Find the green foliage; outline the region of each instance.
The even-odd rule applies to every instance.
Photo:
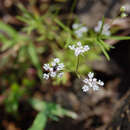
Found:
[[[43,130],[44,129],[46,125],[47,119],[46,113],[43,111],[42,111],[38,113],[34,121],[32,126],[30,126],[32,127],[27,130]]]
[[[34,130],[39,129],[37,130],[42,130],[44,129],[48,118],[50,118],[56,121],[58,120],[58,117],[62,117],[67,116],[72,118],[75,119],[77,118],[77,116],[74,112],[67,110],[63,108],[59,105],[54,103],[49,103],[42,101],[41,101],[37,99],[34,99],[30,100],[30,102],[32,106],[35,110],[39,111],[39,112],[36,117],[33,123],[33,124],[29,130]]]
[[[38,57],[35,46],[31,43],[28,45],[28,50],[29,56],[32,62],[37,69],[38,71],[39,77],[42,78],[42,73],[39,59],[38,58]]]
[[[7,112],[16,114],[17,113],[19,101],[21,97],[24,93],[24,89],[20,89],[20,87],[17,83],[13,83],[10,88],[10,91],[8,96],[5,100],[6,110]]]
[[[19,34],[17,31],[10,26],[6,24],[5,24],[2,22],[0,22],[0,29],[4,32],[0,34],[0,39],[3,44],[2,49],[1,47],[1,51],[3,51],[3,52],[7,50],[10,50],[15,51],[15,50],[19,52],[18,59],[19,60],[24,58],[24,60],[28,58],[29,58],[33,65],[37,68],[39,77],[41,78],[42,74],[40,63],[37,52],[37,49],[33,43],[32,45],[32,40],[28,38],[28,35]],[[3,34],[6,33],[7,33],[7,36]]]
[[[107,39],[120,40],[130,40],[130,36],[102,36],[102,39]]]

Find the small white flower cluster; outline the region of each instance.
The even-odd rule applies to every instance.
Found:
[[[87,78],[82,81],[86,84],[82,87],[83,92],[85,92],[90,91],[88,90],[92,88],[94,90],[92,91],[96,91],[99,90],[99,86],[104,86],[104,83],[100,80],[97,81],[96,77],[95,79],[94,77],[94,73],[90,72],[89,71],[88,78]]]
[[[104,24],[103,27],[102,34],[108,36],[110,36],[111,32],[110,31],[110,25],[106,24]],[[95,32],[100,32],[102,24],[102,21],[99,21],[97,26],[94,28]]]
[[[56,77],[56,76],[60,78],[61,77],[63,76],[64,72],[63,73],[64,65],[63,63],[60,63],[60,59],[59,58],[55,58],[51,63],[52,64],[44,64],[43,66],[44,70],[48,73],[44,73],[43,76],[43,78],[47,80],[50,78],[48,77],[52,77],[52,78]]]
[[[88,30],[89,29],[85,26],[83,26],[80,24],[75,23],[75,24],[72,25],[72,27],[74,30],[74,32],[78,38],[81,38],[83,35],[84,32],[85,34]]]
[[[77,56],[86,52],[90,49],[88,45],[82,46],[81,42],[80,41],[76,43],[78,44],[76,45],[71,45],[67,46],[72,50],[75,51],[75,55]]]

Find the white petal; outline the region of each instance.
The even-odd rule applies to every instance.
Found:
[[[84,51],[88,51],[90,49],[88,45],[85,45],[84,47]]]
[[[98,26],[101,26],[102,25],[102,21],[100,21],[102,20],[98,21]]]
[[[47,71],[48,70],[50,69],[50,65],[48,64],[44,64],[43,68]]]
[[[89,91],[89,87],[86,85],[85,84],[82,88],[83,92],[85,92]]]
[[[53,72],[53,68],[50,67],[49,70],[51,72]]]
[[[63,76],[64,72],[60,72],[58,75],[59,79],[60,78]]]
[[[100,79],[97,83],[102,86],[104,86],[104,81],[103,83]]]
[[[79,28],[80,24],[75,23],[75,24],[72,25],[72,28],[75,29]]]
[[[83,32],[87,32],[88,30],[88,28],[84,26],[80,28],[80,31]]]
[[[62,64],[61,62],[59,65],[58,63],[57,70],[58,71],[63,70],[64,66],[63,62]]]
[[[44,79],[48,80],[49,76],[48,74],[44,73],[43,76]]]
[[[51,64],[53,67],[56,66],[56,62],[52,62]]]
[[[90,72],[89,71],[88,77],[91,79],[94,77],[94,73]]]
[[[53,77],[57,76],[56,75],[56,72],[50,72],[50,76]]]
[[[59,58],[55,58],[54,61],[55,63],[59,63],[60,61],[60,59]]]
[[[82,81],[87,84],[89,83],[87,82],[89,82],[87,78]]]
[[[78,48],[76,48],[75,51],[75,55],[78,56],[81,52],[82,51]]]
[[[70,46],[72,45],[67,46],[72,50],[75,50],[75,45]]]
[[[93,78],[93,82],[96,83],[97,79],[95,78]]]
[[[95,91],[99,90],[99,86],[98,85],[94,85],[93,88],[94,92]]]
[[[82,46],[81,42],[80,41],[78,42],[77,43],[78,46]]]
[[[93,87],[93,82],[88,82],[88,85],[91,87]]]

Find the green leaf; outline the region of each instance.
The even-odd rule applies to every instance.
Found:
[[[34,66],[37,68],[39,77],[41,78],[42,76],[42,71],[40,66],[40,62],[37,54],[35,46],[31,43],[28,45],[28,50],[29,56]]]
[[[32,127],[27,130],[44,130],[44,129],[46,125],[47,120],[47,116],[45,112],[43,111],[42,111],[38,113],[34,121],[32,126],[30,126]]]
[[[3,46],[1,48],[2,52],[3,51],[11,47],[18,42],[19,35],[18,34],[16,30],[7,24],[6,24],[2,22],[0,22],[0,32],[1,30],[0,35],[0,40],[3,44]]]
[[[104,36],[100,37],[103,39],[107,39],[120,40],[130,40],[130,36]]]
[[[0,30],[4,31],[6,33],[13,38],[17,36],[17,31],[10,26],[2,22],[0,22]]]
[[[40,111],[36,117],[31,128],[27,130],[43,130],[45,127],[47,120],[48,117],[56,121],[57,121],[59,116],[60,117],[66,116],[70,117],[74,119],[77,118],[77,114],[71,111],[67,110],[63,108],[59,105],[54,103],[49,103],[42,101],[38,99],[30,99],[29,101],[33,108],[39,111]]]
[[[96,40],[95,41],[100,47],[105,56],[106,56],[107,60],[110,60],[110,58],[107,52],[104,47],[101,43],[100,41]]]
[[[72,39],[70,34],[68,34],[68,37],[66,41],[65,48],[67,48],[69,44],[73,43],[72,42]]]
[[[28,23],[29,22],[28,19],[24,18],[26,17],[20,16],[16,16],[17,19],[25,23]]]
[[[53,103],[49,103],[36,99],[33,99],[29,100],[29,101],[34,109],[38,110],[39,111],[43,111],[44,109],[44,112],[48,114],[47,116],[49,117],[53,115],[60,117],[67,116],[68,116],[75,119],[77,117],[76,113],[73,112],[65,109],[60,106],[60,105]]]
[[[30,99],[29,102],[35,110],[40,111],[46,110],[46,103],[38,99]]]
[[[50,110],[51,110],[51,114],[56,116],[61,117],[67,116],[72,118],[75,119],[77,118],[77,114],[73,112],[63,108],[59,105],[57,104],[51,103],[53,104],[48,104],[51,106],[48,106],[48,108],[51,107]]]
[[[30,43],[28,47],[28,52],[30,56],[30,58],[32,61],[32,62],[35,66],[39,66],[40,64],[37,54],[35,46],[31,43]]]
[[[109,49],[113,47],[111,46],[107,43],[100,39],[99,40],[99,41],[106,50],[110,50]]]
[[[36,79],[31,80],[27,78],[25,78],[22,80],[22,84],[27,87],[31,87],[34,86],[36,81],[34,80]]]
[[[24,18],[28,19],[33,18],[33,16],[22,4],[18,4],[19,9],[22,11]],[[28,20],[28,22],[29,22],[29,21]]]
[[[101,30],[100,28],[99,36],[101,36],[103,30],[104,24],[104,17],[103,15],[102,21]]]
[[[54,21],[67,32],[71,33],[72,35],[72,31],[66,26],[57,18],[55,18]]]
[[[19,84],[15,83],[14,83],[10,86],[10,90],[7,98],[5,99],[6,111],[12,113],[16,114],[18,108],[19,102],[19,100],[24,93],[25,92],[21,89],[20,88]]]

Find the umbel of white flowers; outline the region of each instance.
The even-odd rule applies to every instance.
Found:
[[[84,35],[82,34],[85,33],[89,30],[88,29],[87,27],[82,25],[83,24],[78,24],[76,23],[72,25],[72,27],[74,30],[74,32],[78,38],[80,38]]]
[[[75,56],[77,56],[86,52],[90,49],[88,45],[82,46],[82,45],[80,41],[76,43],[78,44],[76,45],[71,45],[67,46],[72,50],[75,51]]]
[[[110,29],[110,25],[106,24],[104,24],[103,27],[102,34],[108,36],[112,35],[111,34]],[[98,21],[98,25],[94,28],[95,32],[100,32],[102,25],[102,21]]]
[[[43,74],[43,78],[47,80],[50,78],[48,77],[55,78],[53,77],[58,77],[59,78],[63,76],[64,72],[63,73],[64,65],[63,63],[60,63],[60,59],[59,58],[55,58],[50,64],[44,64],[43,67],[46,72]]]
[[[86,84],[82,87],[83,92],[86,92],[90,90],[91,88],[94,92],[95,91],[99,90],[99,86],[104,86],[104,83],[100,80],[97,81],[96,77],[95,79],[94,77],[94,73],[90,72],[89,71],[88,78],[87,78],[82,81]]]

